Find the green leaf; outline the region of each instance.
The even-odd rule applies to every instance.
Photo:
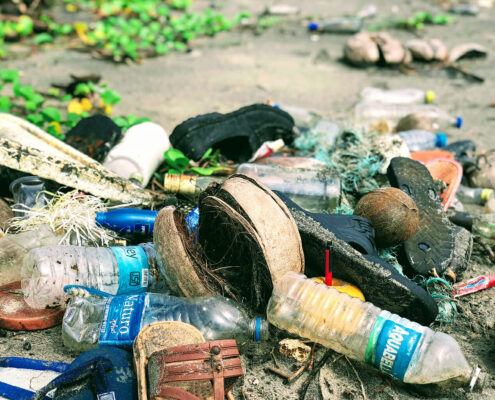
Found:
[[[185,43],[176,41],[173,44],[174,48],[179,51],[183,51],[187,50],[187,45]]]
[[[169,13],[169,8],[165,5],[160,5],[157,9],[157,11],[158,15],[164,17],[162,16],[167,16]]]
[[[25,108],[29,111],[35,111],[43,104],[45,100],[41,94],[36,93],[31,99],[25,102]]]
[[[72,25],[68,24],[63,24],[60,30],[60,32],[62,35],[66,35],[70,34],[73,30],[73,29]]]
[[[185,171],[183,170],[179,171],[174,169],[171,169],[167,171],[168,174],[173,175],[180,175]]]
[[[33,123],[33,124],[41,127],[44,121],[44,119],[41,115],[37,114],[28,114],[26,118],[29,122]]]
[[[110,105],[114,105],[120,102],[121,98],[121,96],[115,91],[110,89],[106,89],[100,94],[100,98],[104,101],[105,104]]]
[[[67,94],[62,97],[59,99],[63,102],[67,102],[71,101],[73,97],[72,96],[71,94]]]
[[[113,118],[114,123],[120,127],[122,128],[127,126],[128,124],[127,118],[119,116],[121,117],[117,117]]]
[[[53,36],[45,32],[39,34],[34,37],[34,44],[36,45],[40,45],[53,42]]]
[[[7,97],[4,96],[0,97],[0,111],[3,112],[7,112],[9,111],[11,107],[11,103],[9,98]]]
[[[84,83],[79,83],[76,87],[74,91],[74,95],[79,96],[85,96],[91,93],[91,91],[88,84]]]
[[[33,99],[36,95],[37,94],[32,86],[25,85],[25,86],[21,85],[18,81],[16,81],[13,86],[14,95],[20,97],[21,97],[28,101]]]
[[[46,107],[39,113],[44,117],[45,121],[50,122],[54,121],[60,123],[61,121],[61,114],[59,110],[57,108],[53,107]]]
[[[0,79],[6,83],[14,82],[18,80],[19,78],[19,71],[15,69],[0,69]]]
[[[32,33],[33,29],[33,21],[29,16],[25,15],[21,15],[15,29],[20,35],[26,36]]]
[[[229,168],[211,166],[213,167],[201,168],[203,167],[198,167],[190,168],[190,171],[200,175],[208,176],[220,171],[227,170],[229,170]]]
[[[213,151],[213,148],[209,148],[209,150],[208,148],[204,154],[203,153],[202,159],[204,160],[208,159],[210,155]]]
[[[50,126],[46,127],[46,132],[57,138],[62,140],[65,139],[65,135],[63,134],[59,134],[57,131],[56,127],[52,125],[48,125]]]
[[[190,161],[180,150],[171,148],[164,153],[164,158],[167,164],[174,168],[175,169],[180,171],[184,171]]]
[[[157,54],[167,54],[170,52],[170,48],[168,44],[166,43],[157,43],[155,46],[155,50]]]

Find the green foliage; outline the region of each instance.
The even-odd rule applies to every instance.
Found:
[[[441,14],[433,15],[430,13],[425,11],[421,11],[416,13],[409,18],[403,19],[394,20],[390,22],[386,23],[379,23],[374,25],[370,27],[370,31],[382,30],[383,29],[394,28],[412,30],[420,30],[424,29],[424,26],[429,24],[432,25],[442,25],[449,24],[455,21],[453,17],[447,14]]]
[[[44,32],[39,34],[34,37],[34,44],[36,45],[40,45],[53,42],[53,36],[48,33]]]
[[[230,169],[225,167],[219,166],[219,160],[220,154],[219,150],[214,152],[210,147],[205,153],[199,162],[205,166],[194,166],[195,164],[178,149],[169,149],[164,154],[164,159],[167,166],[165,171],[169,174],[182,174],[186,172],[191,172],[200,175],[208,176],[216,173]],[[157,179],[161,179],[159,173]]]

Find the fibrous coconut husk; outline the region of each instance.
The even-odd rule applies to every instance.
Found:
[[[14,214],[12,210],[8,204],[2,199],[0,199],[0,229],[6,231],[10,224],[10,220],[14,217]]]
[[[389,34],[385,32],[379,32],[371,35],[372,40],[377,44],[381,56],[386,64],[400,64],[405,60],[406,56],[406,52],[401,42]]]
[[[199,205],[199,240],[205,252],[209,264],[209,268],[225,281],[229,291],[233,292],[236,298],[257,312],[264,312],[275,281],[289,271],[304,272],[304,256],[300,236],[295,222],[290,212],[283,202],[267,187],[253,179],[242,175],[234,175],[221,184],[212,185],[201,195]]]

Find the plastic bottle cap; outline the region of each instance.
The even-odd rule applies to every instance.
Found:
[[[481,199],[484,203],[488,202],[489,199],[493,198],[495,193],[494,190],[486,188],[482,190],[481,195]]]
[[[448,139],[445,133],[438,133],[436,136],[436,143],[435,143],[437,147],[444,147],[447,145]]]
[[[261,321],[261,317],[257,317],[256,319],[255,334],[255,338],[256,342],[260,342],[260,337]]]
[[[318,30],[319,26],[320,25],[316,22],[313,21],[309,23],[307,27],[309,31],[314,31]]]
[[[428,103],[432,103],[434,101],[435,97],[435,92],[431,90],[427,90],[425,94],[425,102]]]
[[[272,107],[276,108],[280,108],[280,105],[276,103],[272,105],[274,106]]]
[[[461,128],[463,124],[463,118],[459,116],[456,119],[456,121],[455,125],[457,128]]]
[[[95,219],[97,224],[102,225],[106,223],[106,213],[104,212],[98,212],[96,213],[96,217]]]

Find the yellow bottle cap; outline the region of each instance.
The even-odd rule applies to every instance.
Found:
[[[427,90],[425,96],[425,102],[428,103],[432,103],[434,101],[435,97],[435,92],[431,90]]]
[[[484,203],[488,202],[488,200],[494,197],[494,191],[491,189],[486,188],[482,190],[481,195],[481,199]]]

